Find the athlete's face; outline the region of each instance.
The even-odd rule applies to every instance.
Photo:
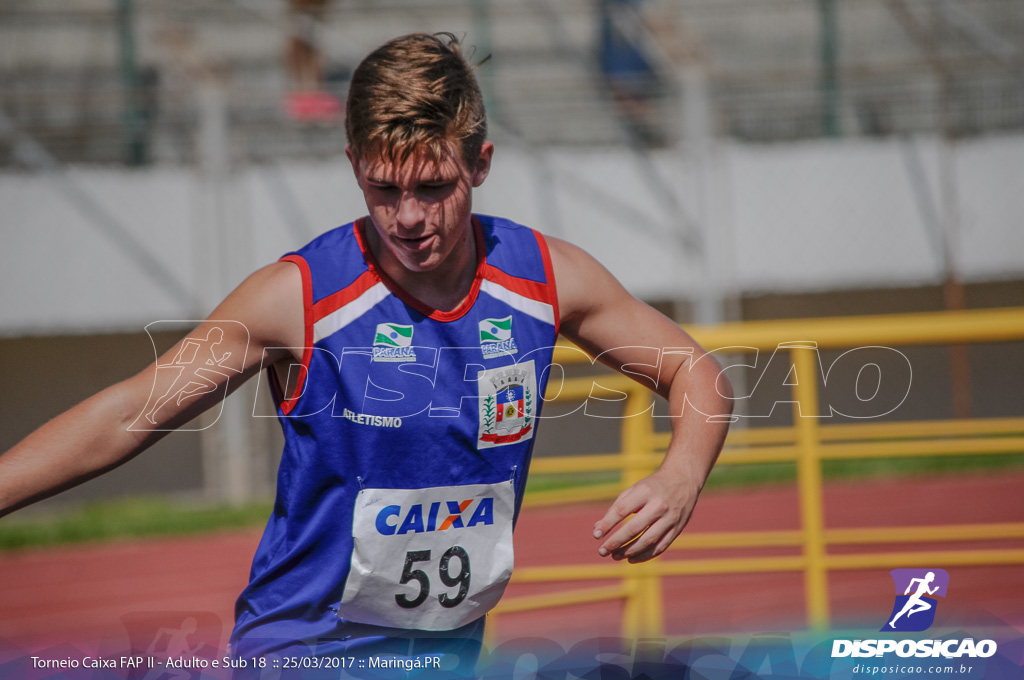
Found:
[[[463,264],[466,257],[475,263],[475,255],[472,248],[471,191],[482,183],[488,174],[493,147],[488,141],[473,164],[468,164],[457,151],[447,154],[444,160],[436,162],[426,153],[413,154],[405,163],[394,163],[382,158],[357,158],[347,150],[358,183],[364,194],[374,234],[367,234],[377,256],[385,267],[399,265],[409,272],[427,272],[436,270],[444,265]]]

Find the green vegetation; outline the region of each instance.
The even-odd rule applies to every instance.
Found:
[[[910,458],[890,458],[835,461],[823,461],[823,476],[825,480],[860,479],[945,475],[971,473],[983,473],[998,470],[1024,468],[1024,454],[999,454],[993,455],[959,456],[934,456]],[[709,479],[706,489],[743,487],[764,484],[793,483],[796,479],[796,463],[774,463],[716,467]]]
[[[617,482],[620,478],[620,473],[616,471],[597,471],[594,472],[547,474],[530,474],[527,486],[527,494],[532,492],[553,491],[582,486],[589,486]]]
[[[234,507],[212,506],[185,506],[160,498],[133,498],[125,500],[94,502],[65,513],[44,516],[10,517],[0,522],[0,551],[82,542],[193,534],[214,531],[262,527],[272,510],[269,502]],[[923,458],[879,459],[848,461],[827,461],[822,468],[826,480],[949,474],[981,473],[1010,469],[1024,469],[1024,454],[977,456],[939,456]],[[790,463],[718,466],[708,480],[707,489],[747,488],[761,485],[793,483],[796,478],[795,464]],[[528,485],[529,493],[617,482],[619,474],[613,471],[587,473],[532,475]]]
[[[31,547],[132,538],[191,534],[211,531],[260,527],[265,523],[271,511],[270,502],[236,507],[209,507],[183,506],[159,497],[145,497],[89,503],[72,511],[51,516],[30,516],[24,519],[16,515],[0,521],[0,550],[11,550]]]
[[[1024,468],[1024,454],[1000,454],[992,455],[870,459],[843,461],[824,461],[822,474],[826,480],[975,473],[983,473],[995,470]],[[707,482],[705,489],[723,489],[740,488],[764,485],[794,483],[796,479],[796,463],[765,463],[763,464],[721,465],[715,468]],[[613,470],[587,473],[531,475],[527,491],[546,491],[578,486],[605,484],[616,481],[621,477]]]

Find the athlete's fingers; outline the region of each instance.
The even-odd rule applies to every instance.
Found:
[[[615,554],[636,539],[647,529],[650,520],[637,514],[627,522],[622,524],[609,535],[599,548],[598,553],[603,556],[611,554]]]
[[[663,517],[653,522],[634,540],[622,546],[613,553],[613,557],[620,560],[630,558],[642,553],[653,550],[660,544],[663,537],[672,531],[673,523],[671,519]]]
[[[623,520],[643,506],[643,500],[641,496],[635,493],[635,487],[630,487],[619,494],[604,516],[594,525],[594,538],[600,539],[606,536],[608,532]]]
[[[656,546],[650,546],[645,550],[637,554],[628,556],[622,553],[621,557],[617,554],[613,557],[618,560],[626,559],[629,563],[634,564],[649,560],[656,556],[655,549]]]
[[[626,559],[631,563],[637,563],[646,561],[658,556],[665,552],[681,532],[681,527],[666,518],[664,522],[658,522],[651,526],[639,540],[621,550],[622,558],[616,559]]]
[[[640,553],[626,557],[627,561],[632,564],[636,564],[648,561],[660,555],[664,550],[659,542],[659,544],[650,547]]]
[[[606,514],[595,526],[594,536],[603,540],[598,552],[603,556],[611,555],[616,559],[628,559],[632,561],[644,561],[664,552],[688,523],[695,498],[674,479],[668,479],[659,471],[635,484],[619,495]]]
[[[649,503],[641,508],[627,521],[618,525],[607,537],[600,547],[599,552],[602,556],[615,552],[638,538],[656,521],[660,518],[662,513],[658,512],[657,504]]]
[[[666,517],[662,517],[651,523],[638,537],[614,551],[613,557],[618,560],[634,557],[649,550],[655,549],[666,535],[671,533],[673,528],[673,519]]]

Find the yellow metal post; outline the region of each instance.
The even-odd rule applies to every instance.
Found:
[[[496,627],[497,629],[497,616],[492,612],[487,615],[486,624],[484,631],[483,644],[484,648],[493,649],[497,646],[498,637]]]
[[[641,609],[642,617],[639,622],[639,636],[649,638],[659,638],[664,636],[662,601],[661,578],[657,563],[651,561],[631,566],[640,573],[640,591],[639,596],[643,602]]]
[[[653,471],[645,468],[649,461],[648,455],[653,427],[652,412],[642,412],[645,405],[649,406],[651,402],[650,393],[636,383],[627,386],[628,390],[624,406],[627,416],[623,418],[620,437],[624,471],[623,482],[626,487],[635,484]]]
[[[829,620],[829,610],[824,533],[824,520],[819,428],[818,379],[820,368],[816,344],[812,342],[783,343],[790,349],[796,375],[793,385],[797,456],[797,475],[805,559],[805,594],[808,620],[811,627],[818,630],[826,628]]]
[[[621,439],[623,458],[623,482],[626,487],[635,484],[653,471],[648,468],[654,425],[652,413],[644,410],[644,406],[650,404],[650,393],[639,385],[629,385],[625,407],[626,417],[622,420]],[[656,637],[661,635],[662,619],[660,577],[656,568],[649,564],[629,565],[623,582],[628,594],[624,611],[623,630],[628,637]]]

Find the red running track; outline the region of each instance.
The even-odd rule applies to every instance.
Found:
[[[13,645],[27,652],[38,652],[56,645],[72,644],[82,652],[129,649],[129,629],[140,624],[180,626],[185,615],[196,618],[204,643],[224,650],[233,619],[233,602],[246,580],[259,532],[249,532],[38,550],[0,554],[0,647]],[[829,528],[1004,522],[1024,522],[1024,473],[887,481],[833,483],[826,486],[826,523]],[[799,573],[673,577],[663,580],[665,633],[677,635],[797,631],[805,627],[802,577]],[[593,523],[605,511],[604,503],[524,510],[517,532],[517,566],[603,563],[591,534]],[[949,567],[950,587],[940,615],[958,621],[991,615],[1024,630],[1024,565],[997,567]],[[687,532],[774,530],[798,528],[797,491],[787,487],[707,493],[702,499]],[[607,602],[496,617],[498,639],[541,636],[560,640],[620,634],[622,602]],[[831,573],[829,579],[833,621],[880,627],[892,604],[893,586],[886,569]],[[952,550],[967,547],[1024,547],[1024,540],[981,543],[890,546],[884,550]],[[795,554],[787,548],[741,553],[735,550],[673,551],[662,559],[763,554]],[[513,581],[505,597],[601,585],[594,581],[551,586],[518,585]],[[915,566],[946,568],[941,563]]]

